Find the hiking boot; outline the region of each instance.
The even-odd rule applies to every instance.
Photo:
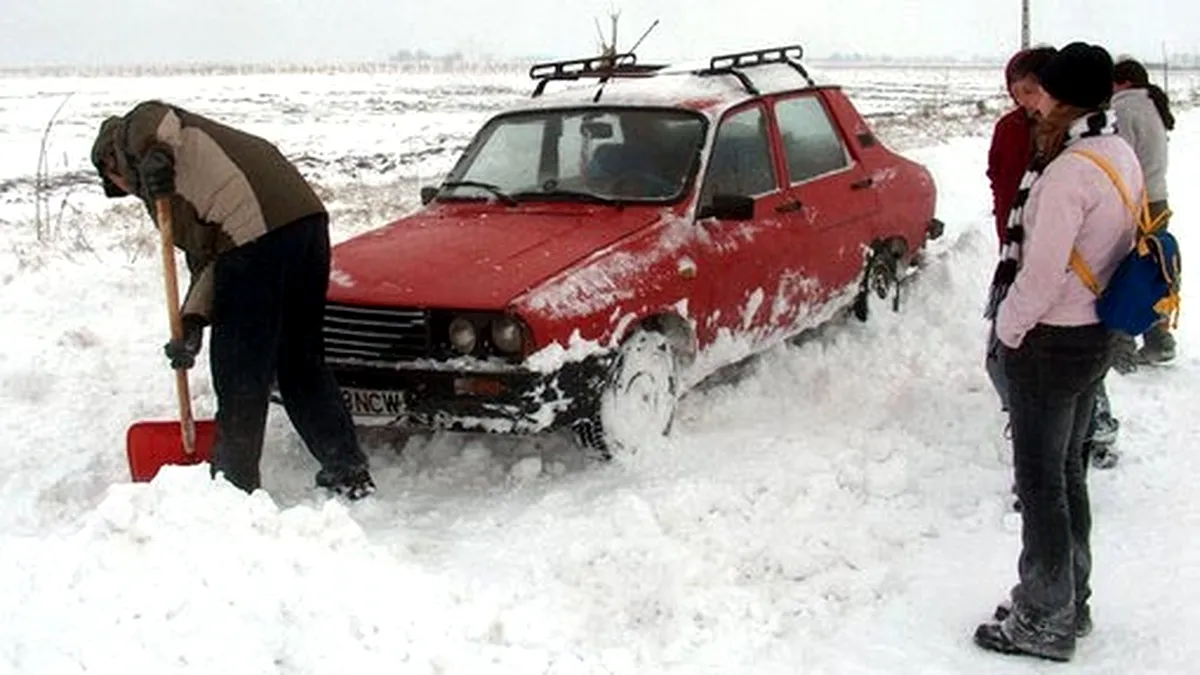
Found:
[[[331,491],[353,501],[364,498],[374,493],[376,488],[368,469],[364,466],[336,470],[322,469],[316,474],[316,485]]]
[[[1074,651],[1074,644],[1073,639],[1049,641],[1038,641],[1027,646],[1014,642],[1005,632],[1002,623],[985,623],[978,626],[974,635],[974,642],[980,647],[987,650],[1003,654],[1032,656],[1058,662],[1065,662],[1070,660]]]
[[[1144,334],[1144,345],[1138,352],[1139,363],[1149,365],[1165,363],[1175,359],[1176,345],[1175,339],[1163,324],[1157,324]]]
[[[1093,468],[1101,470],[1113,469],[1119,461],[1120,455],[1115,449],[1115,444],[1111,443],[1099,443],[1089,442],[1090,448],[1087,452]]]
[[[1090,611],[1090,605],[1085,604],[1076,607],[1075,626],[1075,634],[1077,638],[1086,637],[1091,633],[1094,627]],[[1012,609],[1011,600],[1006,600],[997,605],[993,613],[993,620],[998,623],[1003,622],[1011,613]]]

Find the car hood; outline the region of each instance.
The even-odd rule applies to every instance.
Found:
[[[662,208],[628,207],[621,209],[606,206],[579,208],[566,212],[523,207],[502,212],[438,206],[341,243],[334,248],[328,296],[331,302],[379,306],[424,307],[488,310],[502,309],[514,298],[582,258],[660,219]]]

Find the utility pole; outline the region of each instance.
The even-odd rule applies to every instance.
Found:
[[[1022,0],[1021,27],[1021,49],[1029,49],[1031,44],[1030,27],[1030,0]]]
[[[1163,70],[1163,89],[1169,93],[1169,57],[1165,40],[1162,44]]]

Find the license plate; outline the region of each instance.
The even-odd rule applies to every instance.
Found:
[[[375,417],[395,417],[401,415],[405,410],[404,393],[399,391],[348,388],[342,387],[343,402],[352,415]]]

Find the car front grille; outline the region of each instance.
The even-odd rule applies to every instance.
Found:
[[[323,331],[326,358],[335,361],[398,362],[426,358],[432,354],[428,312],[415,309],[364,307],[334,303],[326,303]]]

